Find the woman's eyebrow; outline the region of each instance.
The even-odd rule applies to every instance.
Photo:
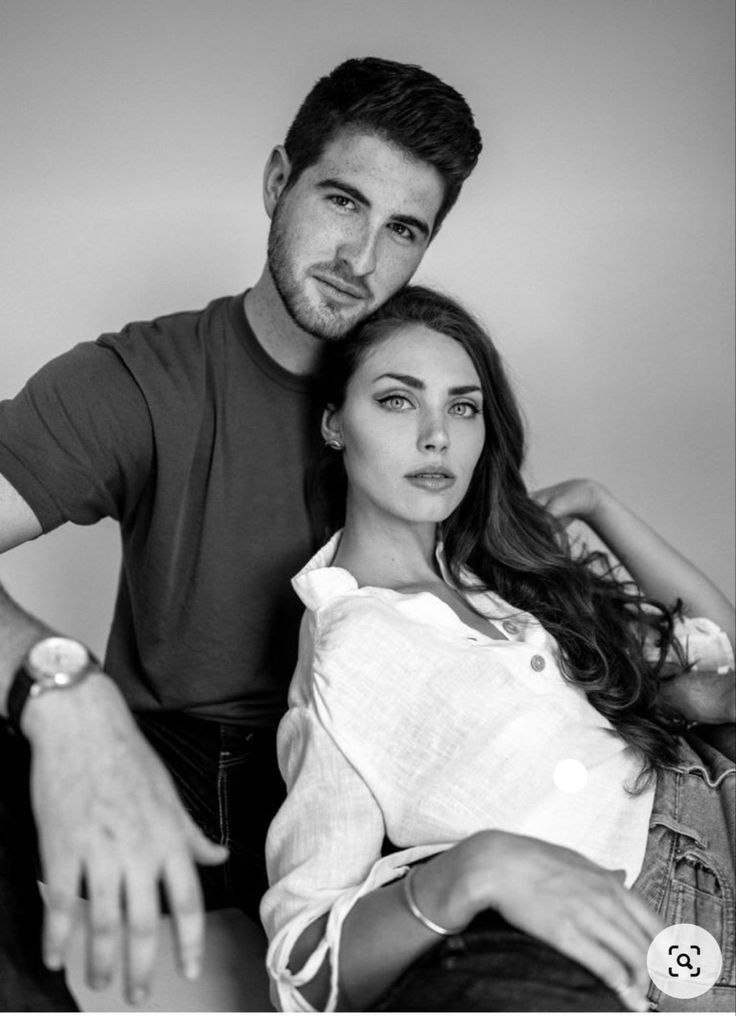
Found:
[[[392,379],[418,390],[424,390],[426,387],[425,383],[419,379],[410,375],[389,373],[385,373],[374,378],[374,383],[383,379],[386,378]]]
[[[395,380],[417,390],[426,390],[426,385],[422,380],[410,375],[387,373],[378,376],[374,379],[374,383],[386,378]],[[447,392],[451,395],[458,395],[481,391],[480,385],[474,384],[451,387]]]

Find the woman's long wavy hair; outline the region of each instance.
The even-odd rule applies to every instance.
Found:
[[[561,524],[529,496],[521,473],[525,449],[525,431],[521,414],[497,350],[480,324],[452,299],[424,287],[412,286],[399,292],[344,339],[326,344],[320,377],[322,405],[341,408],[349,381],[369,350],[407,324],[419,324],[458,341],[472,360],[481,383],[486,440],[464,499],[440,527],[448,568],[458,590],[490,589],[521,610],[531,612],[557,640],[561,653],[561,669],[566,679],[583,690],[594,707],[613,724],[625,741],[641,755],[643,765],[633,792],[641,791],[659,766],[675,761],[678,718],[661,711],[656,701],[659,685],[665,678],[665,658],[673,644],[681,672],[687,668],[673,636],[674,617],[679,605],[669,606],[644,598],[632,583],[618,579],[606,555],[598,551],[575,557]],[[340,452],[323,448],[311,472],[308,489],[311,502],[332,533],[344,523],[347,481]],[[653,664],[645,659],[643,645],[646,637],[658,646],[658,658]],[[476,576],[479,584],[468,584],[466,568]]]

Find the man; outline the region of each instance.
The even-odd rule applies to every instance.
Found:
[[[120,523],[124,563],[104,667],[75,639],[59,637],[0,591],[0,707],[8,722],[0,719],[0,1009],[74,1010],[61,970],[79,887],[89,896],[89,983],[104,988],[117,962],[119,931],[125,929],[127,997],[136,1002],[145,996],[153,964],[161,887],[173,917],[183,973],[197,976],[202,940],[201,874],[207,906],[238,905],[254,917],[265,883],[262,840],[283,792],[275,761],[274,739],[295,657],[299,609],[288,582],[320,540],[303,495],[303,474],[318,429],[310,382],[322,342],[337,339],[409,280],[480,154],[481,143],[468,106],[457,92],[420,68],[372,58],[348,61],[317,83],[265,167],[264,203],[272,222],[266,267],[246,295],[213,301],[205,310],[135,324],[74,348],[42,369],[15,399],[0,404],[0,552],[70,521],[87,524],[109,515]],[[48,894],[41,955],[41,905],[34,883],[34,828]]]

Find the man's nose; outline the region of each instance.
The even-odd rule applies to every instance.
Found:
[[[366,226],[356,231],[350,238],[343,241],[338,252],[340,259],[347,263],[355,276],[366,276],[373,273],[376,267],[377,259],[377,234]]]

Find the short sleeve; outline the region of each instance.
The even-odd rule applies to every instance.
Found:
[[[46,532],[67,521],[88,525],[107,515],[122,521],[134,508],[153,465],[154,447],[151,423],[146,401],[134,378],[114,351],[95,343],[83,343],[48,363],[35,374],[15,398],[0,402],[0,471],[32,508]]]

